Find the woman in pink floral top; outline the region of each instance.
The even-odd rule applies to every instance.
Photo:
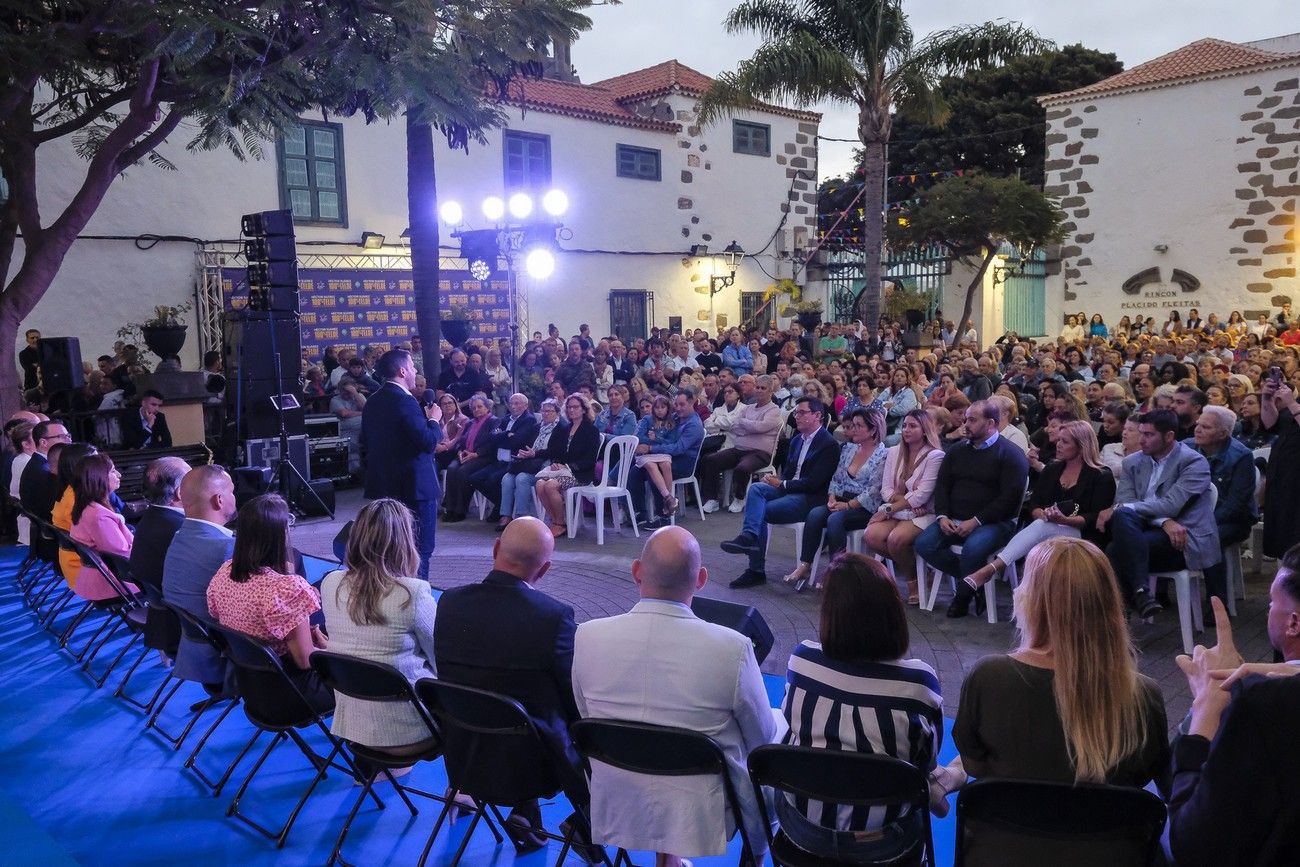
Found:
[[[206,596],[210,615],[222,626],[262,641],[279,654],[286,671],[313,706],[323,710],[333,706],[333,692],[324,687],[311,669],[310,655],[327,644],[322,630],[310,622],[311,616],[321,609],[319,594],[302,576],[289,572],[289,509],[279,495],[267,494],[249,500],[239,511],[232,560],[223,563],[208,586]]]

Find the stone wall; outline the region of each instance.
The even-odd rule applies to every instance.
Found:
[[[1270,297],[1266,303],[1276,307],[1291,298],[1276,292],[1277,280],[1296,277],[1296,203],[1300,190],[1300,77],[1291,76],[1276,82],[1268,93],[1261,84],[1245,88],[1243,94],[1246,109],[1239,117],[1246,131],[1236,141],[1236,145],[1253,150],[1252,158],[1235,165],[1241,183],[1235,194],[1242,212],[1231,222],[1234,243],[1227,252],[1246,272],[1256,275],[1244,285],[1249,292]]]

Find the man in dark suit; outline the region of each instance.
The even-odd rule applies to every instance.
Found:
[[[57,480],[49,467],[48,452],[56,445],[65,445],[71,442],[71,437],[63,423],[58,421],[45,421],[36,425],[32,433],[35,449],[19,480],[19,500],[25,508],[40,519],[49,522],[58,492]],[[37,554],[45,561],[53,561],[57,556],[57,543],[44,537],[33,528],[31,540]]]
[[[438,504],[442,494],[433,452],[443,436],[440,424],[442,413],[435,400],[421,410],[421,401],[412,395],[417,376],[411,354],[403,350],[390,350],[382,355],[376,365],[376,374],[384,380],[384,385],[368,399],[362,414],[361,447],[365,473],[364,496],[369,500],[390,497],[406,504],[416,517],[417,546],[420,558],[418,577],[427,581],[429,556],[434,549]]]
[[[793,413],[797,434],[790,443],[786,459],[780,475],[768,474],[759,482],[751,485],[746,497],[742,532],[734,539],[721,543],[722,549],[729,553],[744,554],[749,557],[749,567],[728,585],[734,589],[763,585],[766,581],[765,564],[768,524],[785,524],[803,521],[810,509],[826,503],[830,481],[839,462],[840,446],[822,424],[826,408],[819,399],[809,397],[798,400]]]
[[[486,439],[486,454],[493,456],[493,462],[473,472],[469,477],[469,483],[472,490],[477,490],[494,505],[494,520],[500,520],[499,508],[501,500],[501,482],[511,462],[520,450],[530,447],[537,436],[540,426],[537,418],[530,410],[529,399],[523,393],[512,394],[507,403],[509,412]]]
[[[168,456],[156,459],[147,466],[143,478],[144,496],[149,504],[136,526],[135,539],[129,560],[132,577],[141,585],[149,601],[144,637],[146,647],[161,650],[171,657],[176,657],[180,635],[179,618],[163,604],[162,589],[165,557],[174,537],[184,522],[185,515],[180,496],[182,480],[191,468],[182,458]]]
[[[159,411],[164,400],[162,394],[154,390],[148,390],[143,393],[138,409],[125,409],[120,423],[123,449],[171,448],[173,443],[164,412]]]
[[[568,726],[579,717],[573,694],[571,675],[576,624],[572,608],[535,588],[549,567],[555,541],[544,523],[531,516],[512,520],[493,547],[493,568],[483,582],[447,590],[439,599],[434,628],[435,663],[441,680],[505,694],[521,702],[554,760],[550,768],[537,768],[523,756],[502,750],[481,757],[472,772],[487,779],[504,778],[516,780],[521,772],[534,771],[539,790],[549,784],[563,789],[572,803],[585,805],[590,798],[579,758],[568,736]],[[523,852],[545,846],[537,802],[531,800],[515,804],[507,823],[512,839]],[[446,732],[449,758],[457,753],[455,730]]]
[[[18,354],[18,361],[23,373],[23,390],[28,391],[38,388],[40,384],[39,374],[40,364],[38,345],[42,333],[36,329],[28,329],[25,334],[26,345]]]
[[[1284,553],[1271,588],[1266,633],[1284,662],[1243,664],[1232,639],[1231,622],[1219,597],[1212,598],[1218,644],[1210,649],[1197,646],[1192,657],[1181,655],[1176,660],[1187,676],[1193,699],[1186,733],[1175,738],[1173,745],[1173,782],[1169,805],[1168,845],[1171,861],[1180,865],[1294,864],[1300,848],[1300,798],[1294,782],[1300,775],[1300,753],[1295,748],[1294,726],[1300,710],[1300,654],[1300,544]]]

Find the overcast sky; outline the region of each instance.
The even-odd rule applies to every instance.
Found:
[[[970,0],[905,0],[917,38],[936,30],[998,18],[1021,21],[1060,45],[1076,43],[1116,54],[1127,69],[1201,38],[1212,37],[1241,43],[1300,31],[1300,0],[1253,0],[1231,3],[1221,0],[1002,0],[993,4]],[[591,82],[674,58],[710,76],[731,68],[752,53],[758,42],[751,34],[728,35],[720,24],[734,0],[624,0],[623,5],[591,9],[594,27],[573,46],[573,61],[583,82]],[[823,105],[822,135],[839,138],[856,137],[855,111],[842,105]],[[841,174],[851,166],[852,143],[821,142],[821,176]]]

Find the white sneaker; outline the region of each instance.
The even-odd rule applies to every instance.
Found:
[[[745,498],[734,499],[728,508],[731,513],[740,513],[744,511],[745,505]]]
[[[703,505],[703,511],[707,514],[711,514],[719,511],[721,507],[719,503],[716,499],[707,500]]]

